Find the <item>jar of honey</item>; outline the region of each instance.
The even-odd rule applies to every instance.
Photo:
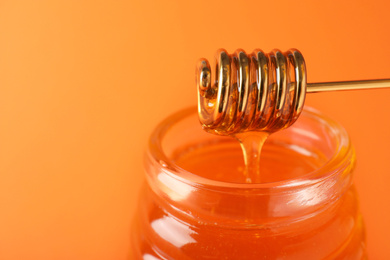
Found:
[[[139,204],[132,228],[131,237],[131,259],[139,260],[172,259],[178,260],[193,259],[237,259],[241,260],[268,259],[366,259],[365,238],[364,227],[358,204],[357,194],[352,181],[355,158],[355,154],[346,131],[338,124],[313,109],[306,108],[296,123],[289,128],[271,135],[265,144],[261,153],[259,183],[245,183],[243,155],[240,146],[234,138],[208,134],[201,129],[195,108],[176,113],[160,124],[152,134],[145,159],[146,182],[140,195]]]

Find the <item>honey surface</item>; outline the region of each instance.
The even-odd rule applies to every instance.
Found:
[[[227,139],[217,144],[213,143],[206,143],[192,147],[188,147],[182,151],[177,153],[175,163],[182,168],[197,175],[214,180],[237,183],[247,183],[248,176],[256,182],[261,183],[273,182],[293,179],[304,176],[320,166],[326,159],[319,154],[315,154],[303,148],[291,145],[289,147],[280,145],[276,142],[271,140],[264,145],[263,151],[260,156],[252,159],[251,169],[245,169],[245,165],[243,153],[238,141],[232,138],[225,138]],[[248,149],[249,156],[254,156],[260,154],[260,151]],[[260,149],[262,145],[254,144],[255,148]],[[253,143],[265,140],[248,140]]]

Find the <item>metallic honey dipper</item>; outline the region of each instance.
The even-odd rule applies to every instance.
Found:
[[[216,69],[215,84],[212,84],[210,64],[207,60],[201,59],[197,67],[198,108],[199,118],[204,129],[209,132],[220,135],[228,135],[252,131],[262,131],[271,133],[286,128],[294,123],[302,111],[304,103],[306,92],[310,93],[327,91],[382,88],[390,87],[390,79],[335,82],[313,83],[307,84],[306,79],[306,65],[302,55],[297,49],[291,49],[284,53],[276,49],[267,54],[257,48],[252,54],[248,55],[240,49],[230,56],[225,50],[219,49],[216,55]]]

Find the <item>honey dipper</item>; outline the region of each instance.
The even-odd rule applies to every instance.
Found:
[[[229,135],[251,131],[274,132],[286,128],[294,123],[302,111],[306,93],[346,90],[370,89],[390,87],[390,79],[352,81],[311,83],[306,83],[306,65],[302,55],[297,49],[291,49],[284,53],[276,49],[267,54],[257,48],[250,56],[240,49],[230,56],[224,49],[219,49],[216,55],[217,62],[215,84],[212,84],[210,64],[206,59],[201,59],[198,64],[196,77],[198,92],[198,111],[200,122],[205,130],[212,133],[222,135]]]

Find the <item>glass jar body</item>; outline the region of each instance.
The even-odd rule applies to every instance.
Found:
[[[295,125],[279,134],[275,134],[263,148],[262,159],[270,177],[261,183],[253,184],[239,183],[225,176],[239,173],[228,156],[232,154],[237,157],[240,149],[233,139],[216,137],[202,132],[199,128],[195,112],[183,111],[169,118],[160,125],[154,133],[145,160],[145,166],[147,181],[142,190],[136,216],[133,223],[132,236],[131,259],[366,259],[363,222],[358,207],[357,195],[352,182],[352,173],[355,157],[347,135],[340,126],[316,112],[306,110]],[[203,159],[211,157],[212,161],[201,168],[196,168]],[[186,169],[194,170],[189,173]]]

